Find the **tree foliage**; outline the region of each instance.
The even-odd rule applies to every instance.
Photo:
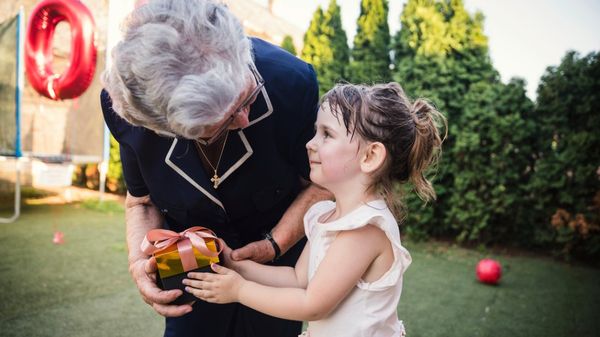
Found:
[[[109,191],[118,193],[123,195],[126,191],[126,187],[123,174],[123,171],[120,159],[120,154],[119,145],[115,138],[111,134],[110,141],[109,160],[106,181],[106,186]]]
[[[560,65],[547,68],[539,86],[535,121],[540,127],[538,138],[538,159],[536,163],[534,176],[529,188],[536,196],[535,211],[538,237],[549,237],[541,234],[548,230],[547,224],[551,221],[554,226],[552,240],[563,241],[566,250],[578,250],[586,254],[594,254],[600,257],[600,230],[599,226],[600,214],[600,127],[600,53],[596,52],[583,57],[574,52],[569,52],[564,57]],[[561,233],[567,237],[559,237]],[[579,244],[575,246],[573,240]]]
[[[399,32],[403,53],[421,55],[428,57],[445,56],[475,49],[487,49],[487,38],[483,32],[484,15],[479,12],[472,16],[465,9],[462,0],[437,1],[433,0],[410,0],[405,5],[401,16],[402,28]]]
[[[526,200],[527,193],[526,186],[531,170],[532,147],[530,141],[535,132],[535,125],[525,117],[533,111],[533,103],[525,96],[525,82],[514,78],[509,84],[480,82],[473,84],[463,100],[463,113],[458,124],[454,124],[451,129],[455,137],[455,142],[449,152],[453,174],[453,180],[451,185],[445,219],[456,233],[459,241],[471,241],[476,240],[485,242],[512,241],[523,240],[521,226],[525,222],[530,202]]]
[[[294,44],[293,39],[290,35],[286,35],[282,41],[281,46],[283,49],[289,52],[294,55],[298,55],[297,54]]]
[[[349,61],[349,49],[347,43],[347,36],[342,26],[340,8],[335,0],[331,0],[325,13],[319,6],[314,14],[309,28],[304,37],[304,47],[302,51],[302,58],[314,66],[318,76],[320,94],[322,94],[334,86],[337,82],[346,78],[346,71]]]
[[[464,123],[480,123],[472,119],[489,117],[476,115],[466,118],[464,115],[468,97],[474,101],[476,95],[487,95],[482,101],[489,100],[499,90],[485,87],[500,85],[499,75],[492,65],[488,53],[487,40],[483,34],[483,16],[477,12],[473,17],[466,12],[462,1],[409,0],[405,5],[400,18],[402,28],[396,35],[392,44],[395,68],[394,79],[402,85],[410,96],[428,97],[436,107],[446,115],[450,126],[435,183],[438,199],[433,207],[422,208],[419,200],[413,197],[408,200],[410,211],[408,225],[413,227],[411,231],[427,235],[461,235],[463,231],[452,211],[452,202],[460,198],[466,186],[471,186],[475,182],[466,182],[477,167],[462,167],[454,153],[455,144],[460,132],[465,129]],[[482,208],[472,209],[472,218],[486,211]]]
[[[391,79],[389,50],[390,40],[390,35],[388,23],[388,4],[387,0],[362,0],[360,15],[357,21],[357,34],[355,35],[351,57],[349,77],[354,83],[368,83],[389,81]]]
[[[319,69],[327,58],[328,51],[323,48],[324,42],[323,44],[324,36],[322,30],[324,18],[324,14],[322,9],[319,5],[313,14],[313,16],[308,29],[304,35],[304,41],[303,48],[301,52],[301,58],[315,67],[315,69]]]
[[[335,0],[331,0],[327,10],[324,14],[324,22],[323,33],[326,37],[326,41],[331,51],[332,58],[327,63],[323,65],[321,72],[321,91],[324,92],[328,90],[341,80],[346,80],[347,76],[346,72],[349,64],[350,52],[347,41],[347,36],[345,31],[342,26],[341,13],[341,9]]]
[[[487,39],[483,33],[483,17],[480,13],[468,14],[461,0],[408,0],[401,15],[401,29],[392,42],[395,68],[394,78],[403,85],[409,95],[429,97],[448,118],[449,131],[435,185],[439,198],[433,207],[425,207],[414,197],[408,199],[409,215],[405,229],[409,234],[417,236],[451,236],[462,242],[496,243],[501,242],[529,246],[560,246],[564,254],[580,253],[586,256],[600,256],[600,106],[600,56],[596,52],[582,58],[573,52],[567,54],[559,66],[548,68],[539,87],[536,105],[525,96],[525,81],[513,78],[508,84],[501,83],[488,54]]]

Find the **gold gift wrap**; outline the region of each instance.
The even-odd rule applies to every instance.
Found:
[[[177,244],[174,244],[154,254],[157,264],[159,275],[162,279],[179,274],[184,273],[185,272],[177,249]],[[210,266],[213,263],[219,263],[219,256],[210,257],[203,255],[197,248],[193,247],[193,252],[199,268]],[[206,240],[206,245],[210,251],[217,252],[215,240]]]

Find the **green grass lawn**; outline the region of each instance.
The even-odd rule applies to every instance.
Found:
[[[122,208],[110,201],[100,206],[93,202],[62,206],[24,206],[20,220],[12,224],[0,224],[0,336],[162,336],[164,321],[141,300],[128,274],[124,230],[124,216]],[[413,263],[405,275],[399,314],[410,337],[460,336],[600,336],[600,270],[581,266],[573,266],[545,258],[521,256],[491,255],[437,243],[405,243],[413,255]],[[494,257],[502,263],[505,273],[499,286],[487,286],[475,282],[474,265],[482,257]],[[53,245],[52,239],[55,229],[64,232],[64,245]]]

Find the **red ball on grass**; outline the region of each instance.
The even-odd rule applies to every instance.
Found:
[[[54,234],[53,239],[53,243],[58,245],[64,243],[64,234],[60,231],[55,231]]]
[[[479,281],[483,283],[490,284],[497,284],[501,278],[502,270],[500,263],[492,259],[482,259],[477,265],[476,270],[476,274]]]

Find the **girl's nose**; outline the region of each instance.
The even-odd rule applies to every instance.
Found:
[[[315,137],[314,137],[306,143],[306,149],[309,151],[315,151]]]

